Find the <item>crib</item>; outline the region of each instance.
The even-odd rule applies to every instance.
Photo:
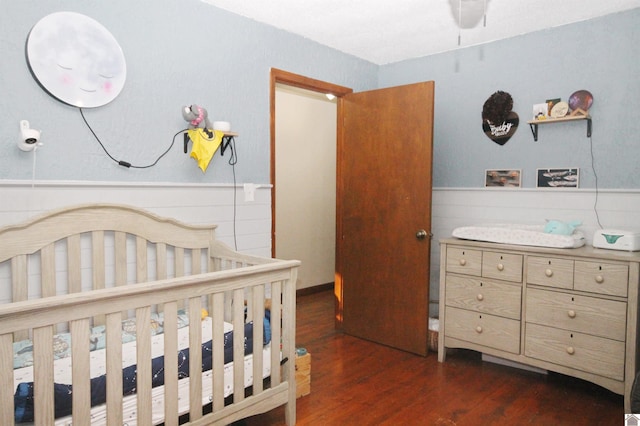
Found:
[[[226,424],[285,405],[285,423],[295,425],[295,284],[299,263],[240,254],[215,239],[215,226],[189,225],[130,206],[107,204],[79,205],[53,211],[22,223],[0,228],[0,409],[3,424],[73,425],[88,424],[129,425]]]

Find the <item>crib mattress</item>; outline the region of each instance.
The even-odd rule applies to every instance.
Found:
[[[71,357],[66,357],[54,360],[54,382],[62,384],[71,384]],[[102,376],[106,371],[106,349],[99,349],[90,352],[90,366],[92,378]],[[163,385],[152,388],[153,423],[162,423],[164,416],[164,400]],[[123,417],[128,425],[136,425],[136,394],[123,397]],[[189,409],[189,377],[178,380],[179,399],[178,404],[180,413],[186,413]],[[122,345],[123,368],[136,365],[136,341],[130,341]],[[233,361],[224,364],[224,396],[227,397],[234,392]],[[20,383],[33,382],[33,366],[14,369],[14,390]],[[212,373],[210,369],[202,373],[203,383],[203,405],[212,402]],[[91,425],[106,425],[106,410],[104,405],[98,405],[91,408]],[[163,334],[152,335],[151,344],[152,359],[162,356],[164,352],[164,338]],[[244,387],[253,385],[253,354],[244,356]],[[189,325],[178,329],[178,350],[189,348]],[[209,316],[202,320],[202,341],[203,345],[209,341],[212,334],[212,320]],[[263,346],[263,379],[270,376],[270,343]],[[56,418],[55,425],[72,426],[71,416]],[[234,330],[232,324],[224,322],[224,333]]]
[[[561,235],[544,233],[544,225],[497,224],[487,224],[483,225],[467,226],[455,228],[452,233],[452,236],[461,239],[518,245],[558,248],[577,248],[583,246],[586,241],[584,235],[579,231],[574,231],[572,235]]]

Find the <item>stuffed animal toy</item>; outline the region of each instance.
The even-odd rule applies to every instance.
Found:
[[[208,118],[208,114],[206,109],[195,104],[190,106],[184,106],[182,109],[182,116],[189,124],[184,141],[184,152],[186,153],[189,138],[193,143],[191,157],[195,159],[204,174],[212,158],[222,141],[224,133],[219,131],[213,130],[211,123]]]
[[[545,226],[544,231],[546,233],[560,235],[572,235],[576,227],[580,226],[583,223],[580,221],[576,221],[564,222],[556,220],[548,220]]]
[[[184,106],[182,110],[182,115],[185,120],[189,123],[189,129],[203,128],[206,129],[213,129],[208,117],[208,113],[206,109],[200,106],[194,104],[190,106]]]

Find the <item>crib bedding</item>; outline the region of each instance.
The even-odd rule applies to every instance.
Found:
[[[164,420],[164,395],[162,385],[152,389],[152,418],[153,424],[161,424]],[[123,419],[128,426],[133,426],[137,424],[136,419],[137,402],[135,394],[123,398]],[[180,414],[188,413],[189,407],[189,376],[178,381],[178,409]],[[210,404],[213,398],[212,389],[212,372],[210,370],[202,372],[202,406]],[[234,390],[233,370],[234,362],[224,364],[224,397],[230,396]],[[103,406],[96,406],[91,409],[91,426],[107,426],[106,413]],[[253,385],[253,353],[244,357],[244,387],[246,388]],[[262,379],[269,377],[271,373],[270,364],[271,343],[263,347],[263,370]],[[72,426],[72,419],[68,416],[56,419],[55,426]]]
[[[584,235],[578,230],[574,231],[572,235],[563,235],[544,233],[544,225],[499,224],[482,224],[484,225],[467,226],[455,228],[452,233],[453,237],[469,240],[492,242],[498,243],[520,245],[559,248],[577,248],[583,246],[586,242]]]
[[[33,368],[29,366],[14,370],[14,387],[16,391],[14,397],[16,423],[32,422],[33,418]],[[68,356],[54,360],[55,417],[69,416],[71,412],[72,389],[71,382],[71,358]],[[91,351],[90,355],[91,375],[91,405],[95,406],[105,402],[106,394],[106,350],[102,348]],[[128,336],[122,350],[123,362],[123,393],[125,397],[134,393],[136,388],[136,340],[130,341]],[[151,341],[152,365],[152,384],[154,388],[163,386],[164,381],[163,368],[164,338],[163,334],[154,334]],[[225,396],[233,393],[233,325],[224,321],[224,332]],[[178,329],[178,372],[180,380],[189,377],[189,327],[182,321],[183,326]],[[202,321],[202,371],[206,372],[211,369],[212,342],[209,338],[212,334],[212,319],[206,316]],[[244,325],[245,371],[245,386],[250,386],[252,381],[252,368],[251,355],[253,348],[253,322],[249,322]],[[265,311],[264,323],[264,342],[266,357],[270,352],[270,336],[269,311]],[[187,392],[185,410],[188,410],[188,379],[183,390]],[[102,408],[92,409],[98,419]],[[268,363],[265,364],[265,378],[270,373]],[[130,415],[135,418],[135,402]],[[69,418],[68,423],[64,420],[55,424],[71,424]],[[210,370],[207,374],[211,383]],[[162,417],[162,411],[158,415]],[[211,387],[209,382],[209,393]]]
[[[14,369],[19,369],[25,367],[33,366],[33,344],[30,338],[13,343],[14,363]],[[54,359],[58,360],[69,357],[71,352],[71,337],[70,333],[60,333],[53,336],[54,344]],[[104,325],[99,325],[91,328],[89,342],[90,350],[94,351],[105,348],[106,336],[106,329]],[[136,319],[127,319],[122,321],[122,326],[121,333],[123,346],[136,340]],[[164,319],[163,313],[151,313],[151,320],[150,335],[155,336],[163,333]],[[185,327],[189,324],[189,318],[187,313],[183,310],[179,310],[177,316],[177,325],[179,330]],[[225,329],[225,333],[230,330]]]

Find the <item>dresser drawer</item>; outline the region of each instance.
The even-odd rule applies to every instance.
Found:
[[[445,330],[446,336],[497,349],[517,354],[520,352],[520,322],[516,320],[508,319],[487,314],[483,314],[471,311],[451,307],[447,307],[446,312],[446,326]]]
[[[521,285],[510,284],[488,280],[484,280],[480,278],[451,275],[447,275],[446,280],[446,305],[474,311],[481,313],[485,313],[518,320],[521,318],[521,295],[522,289]]]
[[[591,373],[619,380],[624,380],[624,362],[625,346],[624,342],[538,325],[527,323],[525,333],[525,355],[529,357]]]
[[[626,297],[627,295],[629,273],[627,264],[616,264],[582,261],[575,261],[575,276],[574,289],[602,294]]]
[[[484,251],[482,259],[482,276],[485,277],[509,281],[518,282],[522,282],[522,276],[523,256],[518,254],[511,254],[498,252]]]
[[[446,271],[459,273],[476,276],[481,276],[482,268],[482,250],[475,250],[453,247],[448,247],[446,257]]]
[[[550,291],[538,289],[528,289],[526,301],[526,322],[556,327],[566,330],[579,332],[624,341],[626,336],[626,317],[627,311],[625,302],[606,300],[592,297],[575,295],[567,293]]]
[[[570,260],[550,257],[544,257],[530,256],[527,260],[527,283],[559,288],[572,289],[574,280],[573,274],[574,272],[574,261]]]

